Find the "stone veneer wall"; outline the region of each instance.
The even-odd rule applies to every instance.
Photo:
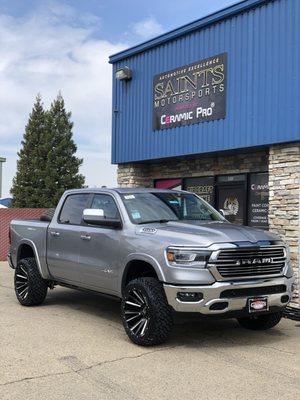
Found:
[[[118,164],[118,185],[125,187],[153,187],[154,179],[181,178],[207,176],[253,172],[264,172],[268,170],[268,150],[256,151],[258,152],[251,151],[242,153],[226,155],[201,156],[170,159],[161,162]]]
[[[300,194],[300,143],[294,144],[278,145],[270,147],[269,156],[269,185],[270,189],[269,196],[269,218],[270,230],[277,233],[288,242],[290,248],[292,265],[295,273],[297,286],[292,304],[300,307],[299,296],[299,244],[300,228],[299,224]]]
[[[296,144],[277,145],[265,150],[255,151],[225,155],[202,156],[171,159],[160,162],[122,164],[118,165],[118,185],[125,187],[153,187],[154,179],[198,177],[240,173],[269,171],[270,198],[269,207],[269,218],[270,230],[277,233],[288,242],[291,252],[291,258],[298,284],[292,305],[299,305],[299,216],[300,200],[300,143]]]

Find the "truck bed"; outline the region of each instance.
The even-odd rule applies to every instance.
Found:
[[[21,243],[24,247],[27,244],[34,248],[38,259],[40,263],[40,268],[42,276],[45,277],[49,274],[46,260],[47,244],[47,233],[48,227],[50,223],[48,222],[37,220],[12,220],[10,227],[11,242],[12,244],[10,252],[10,257],[12,262],[12,266],[15,267],[17,258],[17,250]]]

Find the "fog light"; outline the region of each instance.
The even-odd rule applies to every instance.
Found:
[[[287,295],[283,295],[281,298],[281,302],[284,303],[288,303],[289,301],[289,296]]]
[[[182,302],[197,302],[203,299],[203,294],[199,292],[178,292],[177,295],[177,299]]]

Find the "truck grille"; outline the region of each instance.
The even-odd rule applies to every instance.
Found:
[[[286,259],[285,250],[283,247],[270,247],[266,248],[253,248],[225,249],[220,251],[214,264],[221,277],[226,278],[237,278],[274,275],[280,275],[284,269]]]

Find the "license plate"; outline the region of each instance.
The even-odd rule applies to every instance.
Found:
[[[249,312],[251,313],[256,312],[267,311],[268,309],[268,298],[266,297],[260,297],[258,298],[252,298],[248,299],[248,304]]]

